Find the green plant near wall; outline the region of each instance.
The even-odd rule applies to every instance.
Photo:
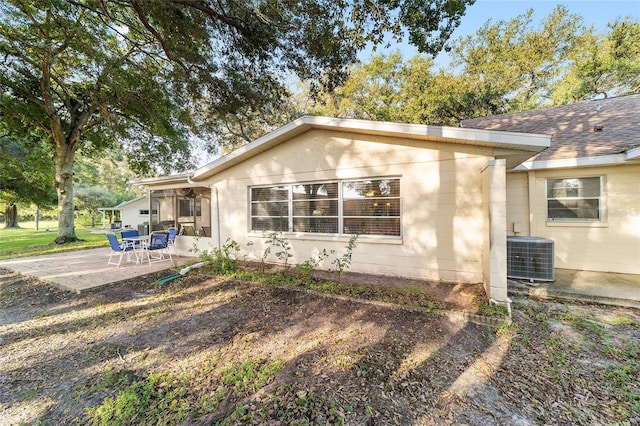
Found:
[[[289,267],[288,263],[289,259],[293,256],[291,252],[292,251],[292,247],[288,239],[284,238],[281,233],[274,232],[264,233],[266,240],[265,242],[267,246],[264,251],[261,259],[263,272],[264,272],[264,265],[267,258],[272,252],[276,257],[284,266],[285,274]]]
[[[300,264],[296,264],[296,269],[301,273],[303,278],[309,278],[317,269],[323,262],[327,258],[331,255],[335,253],[335,250],[329,250],[323,249],[311,257]]]
[[[351,265],[353,251],[356,246],[356,242],[358,235],[356,234],[351,237],[346,247],[346,252],[340,256],[336,257],[332,262],[333,266],[334,264],[339,275],[339,283],[346,269],[348,269]]]
[[[239,258],[239,254],[241,250],[240,244],[234,240],[228,238],[220,249],[215,249],[213,252],[213,257],[212,261],[214,269],[217,273],[226,274],[236,271]]]
[[[227,274],[235,272],[237,269],[238,262],[241,260],[242,256],[240,256],[241,246],[238,242],[230,238],[227,239],[220,249],[215,249],[211,251],[200,249],[198,243],[199,238],[197,236],[193,246],[189,251],[194,253],[195,256],[199,257],[202,262],[209,264],[214,272],[220,274]],[[249,242],[246,246],[252,246],[253,242]]]

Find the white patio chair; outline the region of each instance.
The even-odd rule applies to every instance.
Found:
[[[111,233],[107,233],[107,237],[110,243],[111,250],[107,265],[114,265],[119,267],[125,254],[127,254],[127,262],[131,261],[131,253],[135,254],[133,245],[127,242],[119,243],[115,234]],[[114,256],[118,256],[118,262],[112,261]]]

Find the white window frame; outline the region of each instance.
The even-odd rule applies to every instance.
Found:
[[[343,184],[347,182],[380,181],[378,180],[397,180],[399,185],[399,195],[396,197],[389,197],[388,199],[397,201],[399,211],[398,216],[371,216],[374,217],[397,218],[399,222],[399,235],[369,234],[363,234],[362,237],[380,239],[401,239],[403,234],[402,227],[402,182],[400,176],[375,176],[377,177],[350,179],[336,179],[320,181],[313,181],[297,182],[285,184],[276,183],[269,185],[257,185],[248,187],[248,229],[249,233],[275,232],[281,232],[269,230],[265,231],[258,230],[254,230],[252,225],[254,217],[252,213],[252,206],[259,201],[252,200],[252,191],[257,188],[288,187],[288,231],[281,231],[286,234],[290,234],[294,235],[299,234],[305,236],[305,238],[316,236],[320,237],[327,236],[347,237],[354,234],[344,233],[344,203],[345,201],[343,188]],[[294,214],[293,201],[293,187],[299,185],[305,185],[322,184],[325,183],[336,183],[338,187],[338,209],[337,213],[338,225],[338,233],[305,232],[295,232],[293,224]]]
[[[545,211],[547,223],[601,223],[605,221],[605,195],[604,191],[605,187],[604,182],[604,176],[600,175],[595,176],[576,176],[550,177],[545,179]],[[568,218],[550,217],[549,212],[549,202],[552,200],[598,200],[598,218],[592,218],[584,217]],[[566,180],[572,180],[574,179],[578,180],[585,179],[599,179],[599,192],[598,196],[580,196],[558,197],[550,197],[549,194],[550,189],[549,186],[553,181]]]
[[[336,185],[336,196],[332,198],[327,198],[326,201],[335,201],[337,204],[335,214],[326,216],[322,214],[317,217],[324,217],[328,219],[335,219],[336,229],[340,231],[340,205],[341,199],[340,192],[341,182],[338,180],[331,180],[329,181],[317,181],[301,183],[293,183],[289,185],[290,192],[289,199],[289,232],[316,235],[340,235],[339,233],[323,232],[293,231],[295,228],[295,219],[311,219],[315,217],[314,214],[310,215],[296,215],[295,203],[315,200],[319,200],[318,198],[312,199],[300,199],[296,200],[294,196],[294,187],[299,186],[313,185],[334,184]]]
[[[402,186],[400,177],[395,176],[393,177],[378,177],[355,179],[346,179],[339,181],[339,229],[342,235],[354,235],[351,233],[344,233],[345,219],[384,219],[397,219],[399,223],[398,226],[398,235],[372,234],[361,234],[364,236],[369,236],[379,238],[402,238]],[[379,216],[375,215],[351,216],[345,216],[344,209],[345,203],[347,200],[343,191],[345,183],[354,182],[381,181],[379,180],[398,180],[398,197],[375,197],[381,200],[397,200],[398,206],[398,216]],[[353,201],[358,200],[358,198],[347,199]]]

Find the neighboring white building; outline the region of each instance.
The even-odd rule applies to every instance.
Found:
[[[147,196],[141,196],[131,200],[123,202],[113,207],[99,209],[102,213],[103,228],[109,228],[110,226],[105,214],[108,211],[114,212],[119,211],[119,217],[118,221],[121,222],[120,227],[129,227],[135,229],[140,225],[150,222],[149,199]]]

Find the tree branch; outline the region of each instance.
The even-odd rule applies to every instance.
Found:
[[[211,8],[204,5],[204,2],[191,0],[171,0],[173,4],[177,4],[198,10],[217,21],[221,22],[239,31],[244,36],[249,36],[251,35],[247,27],[247,22],[237,17],[231,17],[218,12]],[[270,24],[266,19],[260,19],[259,15],[256,14],[260,20],[261,20],[265,23]],[[218,0],[217,3],[222,11],[223,6]],[[265,15],[259,14],[263,16]]]
[[[165,40],[160,34],[148,21],[142,9],[136,0],[130,0],[131,6],[145,28],[150,31],[153,36],[160,44],[168,59],[178,64],[184,71],[186,75],[190,75],[190,71],[186,64],[182,61],[178,57],[174,55],[168,47]]]

